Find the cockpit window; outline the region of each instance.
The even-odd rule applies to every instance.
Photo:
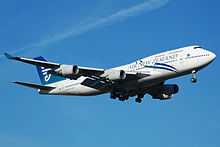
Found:
[[[194,47],[194,49],[201,49],[203,48],[199,46],[195,46],[197,47]]]

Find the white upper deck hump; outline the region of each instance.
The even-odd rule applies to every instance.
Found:
[[[152,55],[148,57],[145,58],[159,57],[162,56],[176,53],[180,53],[184,51],[189,50],[200,48],[203,48],[197,45],[192,45],[194,46],[189,46],[176,49],[166,51],[156,54]]]

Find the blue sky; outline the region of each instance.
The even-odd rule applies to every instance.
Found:
[[[79,97],[45,96],[38,95],[35,91],[11,84],[11,81],[19,80],[40,83],[34,67],[7,60],[1,56],[0,61],[1,69],[0,87],[1,91],[0,98],[0,146],[9,147],[30,147],[41,146],[46,147],[75,146],[79,147],[90,146],[102,147],[123,146],[130,147],[135,146],[194,147],[216,147],[220,145],[220,108],[218,75],[220,74],[218,57],[211,65],[199,73],[199,82],[193,86],[190,82],[190,75],[180,78],[167,81],[167,83],[177,83],[181,88],[179,93],[170,101],[155,101],[146,95],[142,104],[136,104],[133,98],[126,102],[115,101],[110,99],[108,94],[94,97]],[[148,0],[125,0],[121,2],[114,0],[73,1],[43,0],[35,1],[31,0],[9,1],[0,1],[0,54],[8,52],[29,57],[44,56],[52,61],[96,67],[107,68],[131,62],[139,58],[170,49],[191,45],[198,44],[214,52],[219,55],[220,23],[219,17],[220,11],[220,2],[216,0],[212,1],[190,0],[156,0],[155,4],[148,5]]]

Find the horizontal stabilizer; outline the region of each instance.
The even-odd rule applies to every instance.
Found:
[[[7,53],[4,53],[5,56],[9,59],[13,59],[15,58],[11,55]]]
[[[13,82],[13,83],[27,87],[36,89],[45,90],[50,90],[55,89],[55,87],[47,86],[40,85],[31,83],[21,82],[15,81],[17,82]]]

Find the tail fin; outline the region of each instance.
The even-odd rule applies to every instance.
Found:
[[[49,70],[51,70],[50,68],[40,67],[41,66],[37,66],[36,65],[39,76],[40,79],[42,84],[45,85],[57,82],[63,80],[65,80],[65,78],[54,75],[48,73]],[[35,60],[44,61],[48,61],[41,56],[39,57],[34,58]]]

